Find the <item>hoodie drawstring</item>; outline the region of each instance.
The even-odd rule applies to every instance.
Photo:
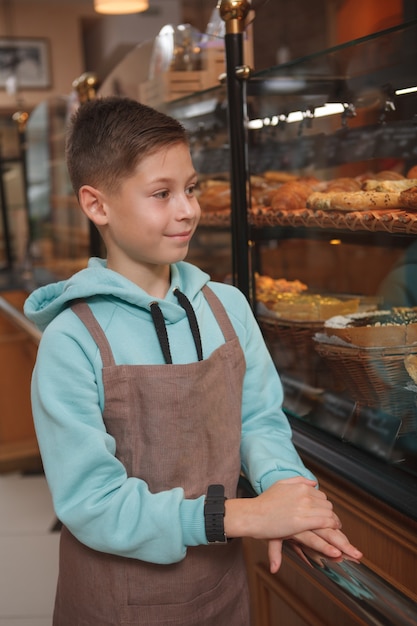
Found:
[[[151,302],[150,307],[151,313],[158,339],[166,364],[172,364],[172,359],[165,321],[161,310],[157,302]],[[198,359],[198,361],[204,360],[203,359],[201,336],[195,312],[188,298],[177,288],[173,291],[180,305],[185,310],[195,345]]]
[[[157,335],[164,358],[167,364],[172,364],[172,358],[170,350],[166,327],[165,321],[161,310],[157,302],[151,302],[150,307],[151,313]]]

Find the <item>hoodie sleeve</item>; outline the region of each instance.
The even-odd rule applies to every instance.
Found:
[[[283,391],[280,379],[265,343],[258,324],[244,296],[240,291],[222,285],[215,289],[225,305],[239,338],[245,355],[246,365],[242,402],[242,431],[241,450],[242,470],[257,493],[261,493],[278,480],[298,476],[316,479],[313,475],[303,464],[292,442],[292,435],[289,423],[282,409]]]
[[[128,477],[124,467],[115,456],[115,441],[105,430],[93,362],[97,357],[97,348],[86,335],[85,342],[76,340],[68,330],[73,323],[79,323],[76,334],[81,337],[84,330],[81,323],[70,319],[72,311],[63,313],[46,328],[40,344],[32,382],[32,401],[34,420],[46,477],[50,488],[57,516],[78,540],[96,550],[157,563],[173,563],[185,557],[187,546],[206,543],[203,512],[204,498],[185,500],[183,490],[178,488],[156,494],[150,493],[146,483],[136,478]]]

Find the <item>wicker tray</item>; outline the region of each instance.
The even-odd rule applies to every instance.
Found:
[[[383,348],[365,348],[324,342],[316,338],[315,345],[316,352],[328,364],[339,387],[344,389],[353,399],[366,406],[380,409],[402,420],[401,433],[417,432],[417,419],[416,394],[406,388],[410,382],[410,378],[404,366],[404,357],[408,354],[417,352],[417,345]]]
[[[311,227],[327,229],[337,229],[357,231],[383,232],[405,234],[417,234],[417,214],[400,209],[391,211],[381,210],[372,210],[344,212],[332,211],[316,211],[305,208],[296,210],[286,210],[274,211],[270,209],[257,208],[251,211],[250,220],[251,224],[258,227],[273,226]]]
[[[279,373],[285,373],[309,385],[320,387],[325,381],[328,387],[330,373],[327,368],[326,362],[322,360],[315,348],[313,338],[315,334],[323,329],[324,321],[299,321],[279,319],[261,315],[257,315],[258,321],[267,344]]]
[[[294,210],[274,210],[263,207],[255,207],[248,212],[248,220],[251,225],[258,228],[281,226],[316,228],[357,231],[384,232],[402,234],[417,234],[417,213],[407,212],[401,209],[389,211],[356,211],[352,212],[322,211],[315,211],[305,208]],[[230,210],[224,210],[217,212],[203,212],[200,220],[201,226],[216,227],[230,227]]]

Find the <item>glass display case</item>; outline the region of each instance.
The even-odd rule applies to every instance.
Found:
[[[410,485],[417,485],[417,389],[413,366],[417,345],[413,333],[417,322],[416,253],[417,215],[414,197],[417,156],[417,76],[415,72],[417,24],[411,23],[252,75],[247,84],[247,139],[250,188],[248,195],[249,242],[241,242],[240,255],[249,254],[256,296],[249,295],[285,387],[285,407],[293,424],[311,440],[326,433],[328,449],[342,442],[342,449],[382,461],[388,473],[410,477]],[[197,244],[210,236],[215,240],[230,227],[230,165],[224,86],[161,106],[183,122],[190,131],[195,166],[201,175],[200,199],[203,213]],[[402,496],[399,505],[417,518],[417,507]],[[230,258],[223,266],[223,279],[231,274]],[[337,326],[355,325],[355,337],[347,330]],[[337,316],[334,332],[328,319]],[[390,497],[385,487],[377,496]]]
[[[414,195],[417,157],[416,96],[416,23],[410,23],[253,76],[248,89],[250,173],[256,175],[269,174],[270,179],[287,173],[294,177],[283,195],[284,186],[255,202],[250,209],[251,237],[255,244],[254,266],[259,275],[286,279],[292,288],[304,289],[289,300],[278,293],[261,294],[257,307],[259,319],[284,383],[287,411],[292,417],[389,463],[414,478],[417,472],[417,443],[416,380],[412,365],[417,348],[412,332],[416,322],[416,206],[413,200],[407,204],[404,191]],[[409,509],[416,516],[415,501]]]

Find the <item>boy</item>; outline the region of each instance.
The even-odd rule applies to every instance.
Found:
[[[344,554],[356,559],[362,556],[340,531],[340,520],[293,448],[289,426],[281,408],[282,388],[258,327],[243,295],[232,286],[210,282],[208,275],[183,260],[201,214],[195,192],[197,182],[184,129],[176,120],[127,98],[109,97],[83,104],[72,119],[67,140],[67,165],[81,208],[98,229],[106,247],[106,260],[91,259],[88,268],[63,281],[36,290],[25,303],[25,314],[44,331],[33,376],[33,413],[42,456],[57,515],[62,522],[59,576],[54,617],[54,626],[134,624],[218,625],[245,626],[249,621],[246,579],[240,541],[226,539],[248,536],[269,540],[271,571],[279,570],[282,539],[289,538],[336,558]],[[235,498],[241,469],[259,495],[255,498]]]

